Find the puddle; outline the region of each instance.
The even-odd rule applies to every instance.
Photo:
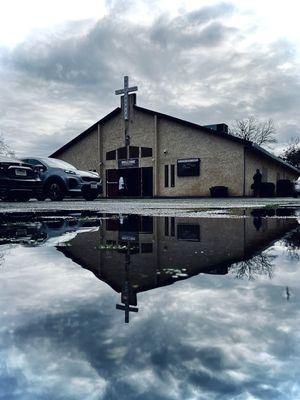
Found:
[[[2,217],[0,230],[0,399],[263,399],[300,399],[299,373],[300,369],[299,326],[300,320],[300,227],[297,209],[258,209],[238,212],[229,218],[218,215],[204,218],[186,217],[153,217],[133,215],[80,214],[27,216],[19,214]]]

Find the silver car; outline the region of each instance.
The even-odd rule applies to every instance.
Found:
[[[294,197],[298,197],[300,194],[300,177],[295,181],[294,182]]]
[[[62,160],[53,158],[41,157],[27,157],[22,160],[40,170],[40,177],[43,187],[43,192],[39,199],[42,200],[48,197],[54,201],[61,201],[65,196],[74,197],[81,196],[87,200],[95,200],[102,191],[102,183],[99,174],[93,171],[82,171],[70,164]]]

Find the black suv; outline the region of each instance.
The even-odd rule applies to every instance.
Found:
[[[0,156],[0,196],[2,200],[12,201],[16,200],[21,201],[28,201],[32,197],[38,198],[42,192],[42,183],[40,179],[38,170],[23,161],[4,156]]]
[[[41,178],[43,185],[43,193],[39,200],[43,200],[48,197],[54,201],[64,200],[62,199],[67,196],[73,197],[78,196],[82,196],[87,200],[95,200],[102,191],[102,184],[98,173],[90,171],[81,171],[72,165],[59,159],[51,158],[32,157],[28,158],[24,158],[23,161],[39,169]]]

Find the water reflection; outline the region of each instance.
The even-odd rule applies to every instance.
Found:
[[[201,273],[220,275],[228,274],[229,271],[239,278],[246,278],[252,280],[261,275],[272,277],[272,254],[263,251],[273,243],[298,225],[295,219],[261,219],[261,229],[257,231],[257,226],[252,219],[239,218],[235,219],[205,218],[207,219],[167,217],[163,218],[144,217],[132,215],[120,218],[106,219],[98,231],[86,232],[76,236],[66,244],[57,246],[58,250],[83,267],[93,272],[97,278],[107,283],[116,291],[121,294],[121,305],[116,305],[116,309],[125,311],[125,322],[129,322],[129,312],[138,312],[137,305],[137,293],[168,285]]]
[[[129,323],[129,314],[138,312],[137,301],[138,293],[169,285],[173,283],[199,274],[224,275],[230,273],[240,279],[253,280],[260,276],[265,276],[271,279],[273,275],[273,260],[275,256],[266,250],[273,242],[282,238],[291,257],[299,257],[299,232],[295,229],[298,225],[297,219],[288,219],[264,218],[269,214],[275,215],[275,211],[253,210],[251,218],[185,218],[167,217],[163,218],[132,215],[125,215],[102,218],[76,218],[52,217],[44,218],[32,223],[26,222],[8,223],[0,226],[0,244],[21,244],[29,246],[54,246],[67,257],[82,267],[91,271],[99,279],[105,282],[117,292],[121,294],[120,299],[121,304],[116,304],[116,309],[125,312],[125,323]]]
[[[18,222],[18,233],[14,235],[16,224],[7,224],[1,239],[10,252],[5,253],[7,267],[1,271],[0,336],[0,398],[7,399],[156,399],[294,399],[299,398],[300,390],[298,382],[300,359],[298,326],[300,319],[298,294],[300,289],[299,262],[292,254],[298,254],[299,244],[298,223],[296,219],[261,218],[261,228],[257,230],[252,218],[149,218],[133,216],[113,217],[115,218],[81,219],[41,219],[27,227],[27,223]],[[124,317],[121,312],[132,322],[128,325],[120,324]],[[131,311],[139,308],[138,314]]]

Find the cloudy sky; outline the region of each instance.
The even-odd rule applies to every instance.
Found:
[[[49,154],[120,104],[113,91],[121,87],[124,74],[129,75],[132,84],[139,85],[138,105],[202,124],[229,122],[252,115],[261,120],[272,118],[277,128],[279,142],[274,150],[278,152],[292,137],[300,136],[300,67],[300,40],[298,19],[300,6],[293,0],[270,2],[266,0],[237,1],[185,0],[151,0],[147,1],[127,0],[87,0],[83,1],[59,0],[11,0],[0,5],[0,131],[17,154]]]

